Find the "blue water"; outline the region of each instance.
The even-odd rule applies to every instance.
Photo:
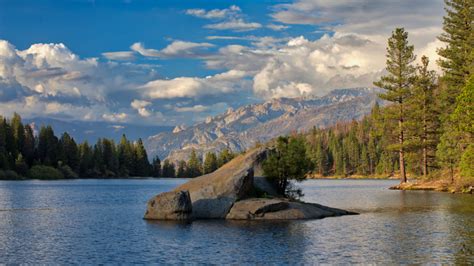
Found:
[[[318,220],[279,222],[196,221],[190,224],[169,222],[151,222],[143,220],[146,201],[155,194],[170,190],[186,179],[148,179],[144,180],[82,180],[60,181],[0,181],[0,263],[93,263],[224,263],[243,264],[345,263],[443,263],[474,264],[474,196],[432,192],[394,191],[385,189],[398,181],[378,180],[310,180],[300,184],[305,194],[304,200],[360,212],[361,215],[329,218]]]

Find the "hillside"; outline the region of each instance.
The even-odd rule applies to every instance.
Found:
[[[193,147],[200,156],[209,151],[219,151],[227,147],[235,152],[243,151],[258,142],[265,142],[277,136],[288,134],[294,131],[305,131],[315,127],[322,128],[332,125],[337,122],[359,119],[368,114],[378,98],[377,96],[378,90],[370,88],[358,88],[356,89],[342,89],[333,91],[325,96],[317,98],[284,98],[274,99],[261,103],[244,106],[234,110],[230,109],[224,113],[207,119],[207,120],[188,127],[178,125],[172,132],[163,132],[146,139],[145,144],[150,158],[157,155],[161,158],[168,158],[174,162],[182,159],[187,160]]]

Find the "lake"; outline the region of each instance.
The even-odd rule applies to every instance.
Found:
[[[399,182],[391,180],[309,180],[299,184],[305,194],[304,200],[358,212],[360,215],[328,218],[317,220],[276,222],[260,221],[196,221],[190,224],[170,222],[150,222],[142,219],[148,199],[158,193],[170,190],[187,179],[145,179],[141,180],[81,180],[59,181],[0,181],[0,262],[4,263],[85,264],[112,263],[190,263],[241,264],[270,263],[274,264],[355,263],[439,263],[474,264],[474,195],[467,195],[418,191],[392,191],[386,188]]]

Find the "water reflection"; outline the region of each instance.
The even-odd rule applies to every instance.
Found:
[[[142,219],[146,202],[152,195],[169,190],[186,180],[180,179],[162,180],[89,180],[38,182],[0,182],[0,262],[11,263],[74,263],[78,264],[125,263],[190,263],[242,264],[269,263],[277,264],[350,263],[424,263],[473,264],[474,228],[474,197],[470,195],[455,195],[444,193],[386,190],[397,181],[345,180],[314,180],[301,183],[306,195],[305,200],[360,212],[358,216],[349,216],[303,221],[224,221],[206,220],[187,223],[148,221]]]

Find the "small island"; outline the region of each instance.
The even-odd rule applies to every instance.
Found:
[[[264,171],[266,159],[272,160],[272,148],[266,147],[258,147],[238,156],[215,172],[195,178],[169,192],[162,193],[149,200],[144,218],[151,220],[181,220],[204,219],[253,220],[278,220],[317,219],[326,217],[357,214],[352,212],[312,203],[307,203],[297,200],[288,193],[282,193],[274,183],[267,178],[260,176]],[[284,180],[288,185],[288,180]]]

